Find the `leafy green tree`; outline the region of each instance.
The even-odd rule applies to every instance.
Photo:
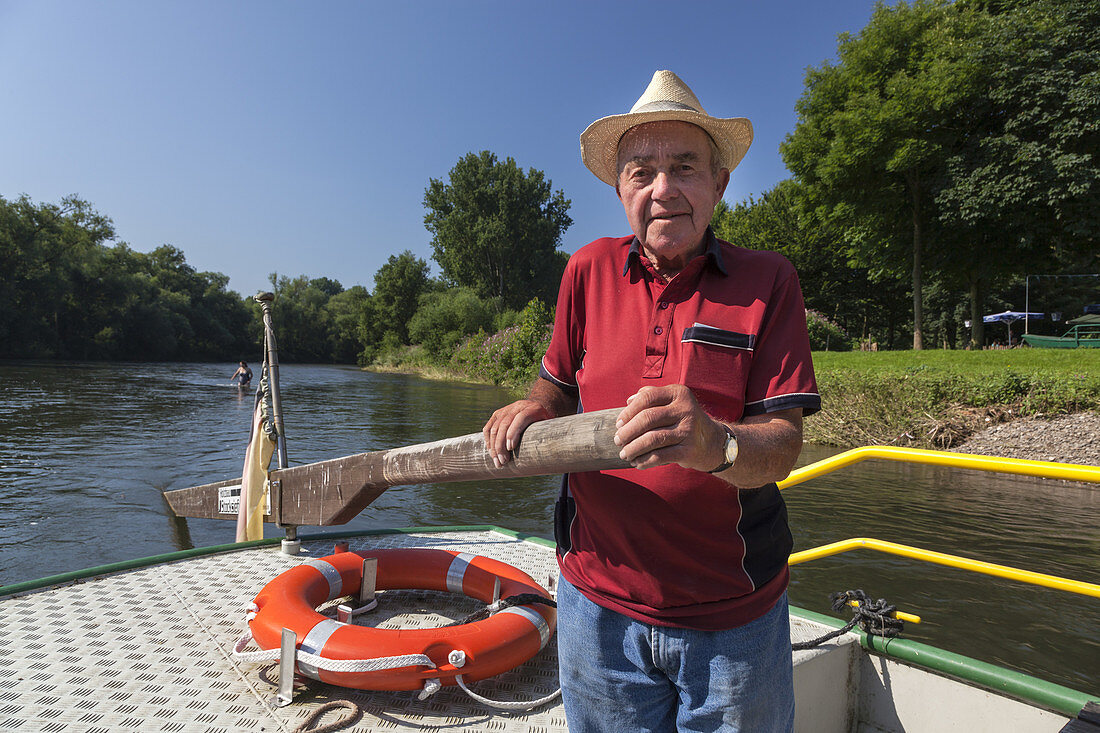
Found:
[[[454,288],[442,291],[425,293],[421,297],[419,307],[409,325],[410,338],[416,343],[422,344],[433,357],[446,357],[465,336],[490,328],[493,322],[492,308],[470,288]]]
[[[359,328],[360,324],[369,314],[371,296],[364,286],[357,285],[334,294],[325,306],[329,312],[332,331],[329,336],[329,350],[333,361],[340,363],[355,363],[363,348]]]
[[[968,290],[970,297],[971,342],[984,342],[983,307],[991,289],[1004,290],[1010,279],[1027,273],[1092,272],[1100,240],[1100,4],[1075,0],[1026,0],[998,8],[972,46],[973,65],[980,70],[982,93],[973,95],[966,106],[970,124],[947,161],[947,177],[935,200],[942,225],[951,235],[952,246],[942,248],[940,264],[951,281]]]
[[[572,223],[568,213],[570,203],[561,190],[553,191],[552,184],[541,171],[531,168],[525,173],[510,156],[501,162],[488,150],[478,154],[468,153],[450,171],[448,182],[431,178],[424,196],[425,226],[433,235],[433,258],[440,266],[444,280],[452,284],[471,288],[483,299],[498,298],[504,307],[519,310],[534,296],[554,301],[566,258],[556,250],[563,234]]]
[[[959,135],[960,109],[980,91],[970,42],[981,26],[980,13],[955,10],[946,0],[918,0],[912,4],[876,5],[869,23],[857,36],[841,35],[837,63],[808,70],[805,92],[796,105],[800,122],[780,148],[785,161],[801,182],[811,186],[843,233],[852,262],[896,277],[910,265],[913,305],[913,349],[923,348],[922,319],[923,255],[936,231],[933,201],[949,155]]]
[[[554,314],[552,309],[538,298],[533,298],[522,311],[513,336],[502,354],[501,367],[506,375],[510,375],[507,379],[513,383],[521,380],[529,384],[538,376],[542,358],[548,347],[552,330]]]
[[[375,288],[372,296],[373,306],[372,338],[365,339],[367,343],[381,340],[385,332],[393,332],[400,344],[409,344],[409,323],[418,307],[421,295],[430,288],[428,264],[407,250],[398,255],[391,255],[385,264],[380,267],[374,278]]]
[[[197,274],[204,283],[203,291],[200,297],[192,303],[196,325],[195,358],[212,359],[236,358],[242,360],[244,354],[257,352],[257,345],[247,339],[250,312],[238,294],[228,289],[229,278],[221,273],[201,272]]]
[[[116,234],[111,220],[95,211],[89,203],[73,196],[63,199],[60,204],[36,204],[24,195],[12,202],[0,198],[0,356],[66,357],[70,355],[66,342],[77,305],[71,297],[73,277]]]
[[[280,360],[301,363],[319,363],[332,361],[329,338],[333,330],[333,315],[326,307],[331,296],[304,275],[292,279],[272,273],[269,278],[272,283],[276,306],[272,310],[272,320],[278,343]],[[254,329],[259,325],[259,309],[254,309],[255,316]],[[257,330],[257,340],[262,334],[262,330]]]

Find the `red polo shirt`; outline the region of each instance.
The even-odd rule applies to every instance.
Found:
[[[803,301],[795,269],[779,254],[742,249],[718,240],[708,231],[705,251],[668,283],[656,273],[633,237],[600,239],[579,250],[569,261],[560,288],[552,340],[542,365],[542,377],[578,394],[582,412],[619,407],[642,386],[682,383],[691,388],[708,414],[731,424],[745,416],[798,407],[808,414],[820,408],[810,355]],[[674,465],[644,470],[628,469],[567,475],[558,507],[557,528],[560,567],[570,582],[595,603],[649,623],[707,629],[728,628],[750,622],[771,608],[787,586],[787,560],[792,544],[783,502],[775,485],[739,491],[712,475]]]

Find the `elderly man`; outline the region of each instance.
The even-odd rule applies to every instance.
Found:
[[[555,514],[561,580],[558,594],[560,675],[568,722],[572,731],[695,730],[790,731],[794,708],[786,589],[791,538],[783,502],[774,482],[788,475],[802,447],[802,416],[819,408],[799,283],[793,267],[778,254],[746,250],[716,239],[708,223],[753,135],[749,120],[713,118],[676,74],[659,70],[630,113],[596,120],[581,136],[582,158],[591,171],[616,189],[634,236],[595,240],[572,256],[562,279],[551,343],[528,396],[495,412],[484,427],[485,442],[498,465],[508,461],[525,428],[535,421],[587,410],[622,407],[614,440],[634,468],[567,475]]]

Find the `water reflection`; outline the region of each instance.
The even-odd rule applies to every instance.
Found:
[[[188,364],[7,363],[0,366],[0,584],[79,568],[233,540],[233,522],[213,520],[179,520],[169,516],[161,491],[240,475],[252,404],[252,393],[227,384],[232,365]],[[1100,491],[1066,483],[870,460],[785,491],[798,550],[854,536],[867,536],[1098,583]],[[794,567],[791,594],[794,604],[828,613],[828,593],[857,587],[926,618],[924,624],[907,628],[907,636],[1094,693],[1100,691],[1100,602],[864,551]],[[483,386],[434,382],[403,375],[365,373],[350,367],[287,365],[280,371],[290,465],[478,432],[486,416],[509,398],[502,390]],[[427,525],[494,524],[549,538],[556,476],[501,481],[394,487],[348,524],[349,529]],[[821,459],[834,451],[809,445],[800,463]]]

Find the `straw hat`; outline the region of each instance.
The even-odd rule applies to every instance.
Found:
[[[623,135],[632,127],[649,122],[674,120],[692,123],[706,131],[716,144],[719,151],[719,166],[732,171],[745,155],[752,141],[753,133],[751,122],[745,118],[716,118],[708,115],[691,89],[672,71],[660,70],[655,72],[649,86],[628,113],[604,117],[592,123],[580,136],[582,159],[587,167],[601,180],[613,186],[618,180],[617,161],[618,145]]]

